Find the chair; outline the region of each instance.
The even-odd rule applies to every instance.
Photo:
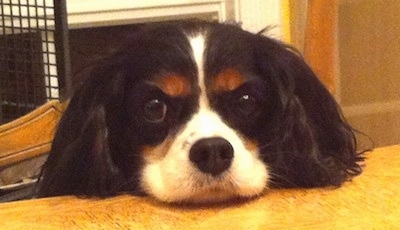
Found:
[[[51,147],[51,143],[54,136],[55,129],[60,118],[68,103],[62,103],[57,100],[52,100],[24,116],[13,121],[0,126],[0,202],[26,198],[28,197],[41,167],[44,162]]]

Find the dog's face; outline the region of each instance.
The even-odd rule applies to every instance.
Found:
[[[146,192],[166,201],[200,201],[221,200],[239,196],[249,197],[259,194],[266,188],[268,179],[268,169],[259,156],[257,137],[257,127],[264,118],[268,109],[264,105],[266,99],[262,80],[252,70],[241,66],[241,62],[250,62],[245,58],[250,58],[245,49],[239,47],[247,44],[226,44],[222,54],[213,44],[225,44],[219,36],[213,37],[209,28],[200,28],[194,31],[183,31],[173,36],[182,41],[168,43],[162,38],[158,37],[151,42],[165,47],[158,48],[155,54],[157,61],[151,66],[158,71],[142,80],[140,94],[134,92],[128,104],[136,106],[132,110],[134,121],[131,129],[140,129],[146,138],[140,145],[140,153],[145,161],[141,172],[140,185]],[[209,61],[220,57],[218,68]],[[163,62],[164,68],[159,68],[157,62]],[[173,69],[178,62],[179,68]],[[245,132],[251,129],[251,133]]]
[[[86,82],[76,93],[62,119],[54,141],[52,151],[44,168],[39,195],[44,196],[66,194],[107,196],[125,192],[135,194],[146,193],[166,202],[202,202],[219,201],[240,197],[252,197],[260,194],[271,185],[281,187],[339,185],[350,175],[359,172],[353,134],[350,128],[342,119],[335,102],[304,62],[286,47],[271,39],[243,31],[233,26],[202,22],[168,23],[157,26],[151,26],[132,36],[122,48],[96,68]]]

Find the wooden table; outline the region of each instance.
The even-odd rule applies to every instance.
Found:
[[[247,202],[209,206],[176,206],[159,203],[147,197],[120,196],[108,199],[98,200],[79,199],[74,197],[61,197],[41,199],[0,204],[0,229],[400,229],[400,145],[376,149],[368,154],[366,166],[362,175],[347,183],[343,187],[336,189],[331,188],[302,190],[271,190],[261,197]]]

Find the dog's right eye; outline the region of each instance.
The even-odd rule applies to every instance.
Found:
[[[234,104],[233,108],[234,108],[236,112],[235,113],[243,118],[247,118],[254,114],[258,106],[258,102],[256,98],[253,96],[249,94],[244,94],[238,98]]]
[[[164,121],[167,111],[167,105],[162,101],[158,99],[152,99],[144,104],[143,109],[143,116],[146,121],[153,123],[158,123]]]

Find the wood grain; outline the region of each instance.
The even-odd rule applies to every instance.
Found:
[[[147,197],[138,197],[123,195],[108,199],[81,199],[73,197],[57,197],[0,204],[1,229],[397,229],[400,224],[400,160],[400,145],[377,149],[367,155],[367,162],[363,174],[339,188],[276,190],[271,190],[261,197],[250,201],[208,206],[190,206],[162,204]]]

